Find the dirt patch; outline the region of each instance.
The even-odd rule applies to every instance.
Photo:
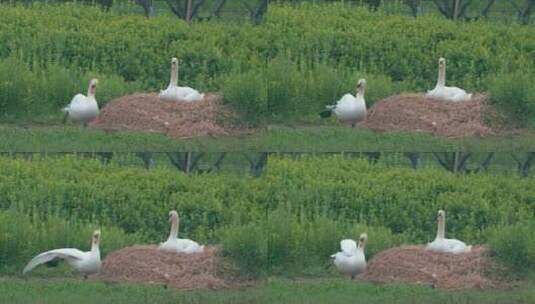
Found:
[[[98,117],[88,125],[92,127],[112,131],[135,131],[163,133],[175,138],[188,138],[202,136],[220,136],[238,133],[238,129],[232,125],[231,121],[237,117],[233,112],[223,105],[222,100],[218,95],[206,94],[204,99],[198,102],[168,102],[160,100],[156,93],[146,94],[140,93],[118,98],[111,101],[102,109]]]
[[[470,253],[457,254],[441,253],[426,251],[424,246],[404,246],[387,250],[378,254],[369,262],[367,270],[361,277],[365,280],[380,283],[414,283],[428,285],[436,288],[449,289],[480,289],[503,288],[508,286],[505,282],[498,280],[496,274],[500,272],[503,276],[504,270],[489,258],[487,248],[482,246],[473,247]]]
[[[158,284],[181,289],[216,289],[240,286],[247,284],[231,278],[230,273],[223,273],[227,267],[217,255],[215,247],[206,247],[202,253],[190,254],[178,254],[159,251],[156,245],[137,245],[119,250],[109,254],[103,262],[101,270],[97,277],[108,282],[130,282]]]
[[[475,95],[471,100],[463,102],[454,102],[428,97],[422,94],[403,94],[389,97],[378,102],[370,109],[366,119],[361,125],[364,127],[379,131],[400,131],[423,132],[451,138],[470,137],[476,136],[481,137],[496,134],[495,130],[486,123],[487,117],[496,117],[497,113],[487,102],[485,95]]]

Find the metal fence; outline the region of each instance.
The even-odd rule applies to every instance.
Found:
[[[106,164],[124,167],[137,167],[149,170],[157,168],[175,169],[187,174],[202,174],[223,172],[259,176],[269,168],[269,160],[277,158],[291,158],[297,160],[303,158],[318,158],[331,157],[335,155],[351,159],[364,159],[374,165],[384,168],[411,168],[415,170],[430,168],[437,168],[457,174],[473,174],[478,173],[519,175],[523,177],[535,176],[532,167],[535,163],[535,152],[519,152],[515,153],[493,152],[368,152],[349,151],[337,152],[282,152],[277,152],[130,152],[68,152],[64,153],[24,152],[1,152],[0,156],[25,159],[30,161],[51,158],[59,158],[69,155],[76,157],[97,159]]]

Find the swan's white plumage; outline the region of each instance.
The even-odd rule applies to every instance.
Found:
[[[434,241],[427,244],[426,249],[427,250],[446,253],[450,253],[457,254],[471,251],[471,246],[467,246],[464,242],[456,239],[449,239],[445,238],[445,211],[439,209],[437,216],[438,227],[437,230],[437,235]]]
[[[171,73],[170,82],[167,89],[160,91],[159,98],[162,100],[172,102],[182,101],[187,102],[193,102],[202,100],[204,98],[204,94],[200,93],[196,90],[190,87],[182,87],[178,86],[178,68],[179,62],[177,58],[172,58],[171,63]]]
[[[192,240],[188,239],[182,239],[178,238],[179,217],[177,211],[171,210],[169,214],[171,225],[170,235],[167,240],[159,245],[159,249],[166,252],[181,253],[189,254],[203,252],[204,246],[199,245],[198,243]]]
[[[358,247],[354,240],[346,239],[340,242],[341,251],[332,255],[331,256],[336,267],[342,272],[349,275],[353,278],[359,274],[365,271],[367,266],[364,252],[365,244],[367,240],[367,236],[364,232],[360,237]]]
[[[446,81],[446,60],[443,58],[439,58],[439,72],[436,87],[432,90],[428,91],[426,95],[431,97],[443,99],[456,102],[466,101],[471,99],[472,94],[468,94],[465,90],[457,87],[449,87],[445,85]]]
[[[345,239],[340,242],[341,249],[343,253],[350,255],[357,251],[357,245],[355,241],[350,239]]]
[[[100,231],[96,230],[93,234],[93,238],[91,250],[87,252],[84,252],[74,248],[55,249],[40,254],[34,257],[26,266],[23,271],[23,275],[40,265],[59,258],[65,260],[70,265],[81,273],[85,275],[96,273],[100,270],[101,264],[99,247],[100,235]]]
[[[344,122],[350,122],[353,126],[357,123],[365,119],[367,114],[366,103],[364,97],[365,91],[365,87],[366,83],[364,79],[360,79],[357,85],[357,92],[355,96],[348,94],[343,95],[341,99],[337,101],[335,105],[327,105],[325,110],[330,111],[336,115],[338,119]]]
[[[96,87],[98,83],[98,79],[92,79],[89,84],[87,96],[80,94],[75,95],[69,104],[69,105],[62,109],[70,119],[76,122],[81,122],[86,123],[92,120],[98,116],[99,112],[98,104],[95,98]]]

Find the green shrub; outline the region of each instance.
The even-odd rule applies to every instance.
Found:
[[[264,121],[282,120],[290,118],[296,120],[318,119],[317,113],[323,109],[329,104],[333,104],[347,93],[355,95],[357,81],[361,78],[366,78],[368,84],[365,95],[367,106],[370,107],[377,101],[388,96],[401,92],[410,88],[403,88],[403,83],[394,84],[388,76],[350,71],[343,68],[336,69],[324,64],[319,63],[312,67],[300,66],[286,58],[275,58],[264,68],[257,68],[241,73],[233,74],[223,79],[223,92],[226,102],[242,113],[245,120],[254,124]]]
[[[267,273],[269,270],[267,257],[269,249],[267,239],[267,235],[265,232],[265,221],[238,226],[225,227],[221,229],[221,243],[223,250],[222,254],[231,259],[238,268],[243,276],[257,277]]]
[[[490,78],[488,85],[488,90],[491,98],[491,102],[508,115],[510,121],[519,126],[525,126],[528,122],[535,126],[535,74],[525,70],[506,74],[499,74]]]
[[[87,94],[89,80],[94,77],[99,78],[99,85],[97,89],[96,97],[101,107],[107,102],[113,98],[139,90],[141,84],[134,82],[125,82],[121,77],[117,76],[91,72],[83,73],[78,70],[66,68],[54,63],[49,63],[44,66],[31,66],[16,58],[12,57],[0,61],[0,110],[0,116],[7,118],[27,118],[34,120],[50,117],[58,119],[62,114],[61,109],[69,103],[74,95],[78,93]]]
[[[78,221],[67,221],[56,216],[51,215],[44,217],[36,215],[32,217],[15,211],[6,211],[0,210],[0,252],[0,273],[19,273],[26,263],[37,254],[49,250],[59,248],[78,248],[83,251],[90,250],[91,236],[94,229],[101,229],[102,234],[101,253],[103,257],[110,252],[133,244],[143,239],[140,234],[126,234],[120,229],[109,226],[102,227],[95,224],[88,224]]]
[[[356,239],[363,231],[369,234],[368,259],[381,250],[407,242],[421,244],[432,240],[436,234],[436,213],[439,208],[447,211],[447,235],[476,245],[491,240],[487,233],[490,228],[535,221],[533,177],[521,178],[513,176],[475,174],[460,176],[436,169],[415,170],[371,165],[365,160],[339,157],[304,157],[299,160],[270,158],[266,172],[257,178],[228,174],[208,174],[187,176],[176,170],[161,167],[149,170],[119,166],[115,164],[104,165],[98,161],[84,158],[66,157],[30,161],[0,157],[0,210],[10,210],[30,217],[22,220],[6,216],[0,225],[7,225],[1,231],[20,231],[15,239],[24,239],[38,229],[15,224],[50,218],[59,220],[53,234],[62,237],[83,235],[78,242],[86,242],[89,226],[96,223],[105,227],[116,227],[125,233],[143,236],[142,240],[155,243],[165,240],[169,232],[168,213],[172,208],[178,210],[181,216],[180,236],[194,239],[204,244],[223,244],[224,255],[232,259],[243,272],[250,275],[275,274],[320,274],[330,265],[329,256],[339,250],[339,241],[344,238]],[[14,255],[26,259],[36,251],[67,244],[83,246],[87,243],[71,243],[59,240],[40,245],[9,243],[9,254],[0,253],[10,257]],[[82,228],[64,229],[65,225]],[[107,234],[103,234],[103,245]]]
[[[535,236],[533,232],[535,228],[535,222],[532,221],[528,223],[521,222],[513,225],[500,227],[489,230],[488,236],[489,244],[493,252],[496,254],[497,258],[512,269],[514,274],[521,277],[523,276],[535,274]]]
[[[306,216],[304,212],[297,214],[284,208],[280,208],[268,214],[268,256],[270,273],[283,274],[287,273],[300,274],[324,274],[326,268],[333,265],[330,256],[340,250],[340,240],[348,238],[357,241],[361,233],[368,233],[369,241],[365,250],[367,259],[371,259],[375,254],[385,249],[401,244],[405,238],[402,234],[394,235],[389,229],[382,227],[370,227],[360,223],[357,219],[332,219],[323,214],[312,217]]]
[[[127,84],[125,89],[120,89],[122,81],[139,83],[142,89],[152,91],[166,87],[169,77],[169,60],[173,55],[182,58],[179,82],[205,91],[224,90],[229,101],[251,117],[259,113],[261,119],[313,116],[320,106],[336,100],[343,93],[352,92],[359,73],[377,75],[368,79],[370,104],[385,95],[404,90],[424,91],[433,87],[436,81],[437,58],[444,55],[448,60],[448,83],[473,91],[484,89],[486,76],[498,73],[506,68],[513,71],[521,68],[533,72],[535,65],[531,59],[535,37],[533,27],[480,21],[460,24],[437,16],[406,17],[372,13],[365,9],[338,3],[332,4],[272,5],[264,22],[258,26],[217,21],[201,22],[190,25],[169,15],[146,18],[139,16],[119,16],[90,7],[73,4],[35,4],[30,7],[3,5],[0,11],[0,42],[0,59],[15,57],[32,67],[46,67],[52,63],[71,72],[74,66],[85,77],[92,70],[117,80],[117,85],[110,85],[110,95],[101,90],[102,102],[108,101],[109,96],[130,91]],[[28,69],[14,65],[11,87],[19,88],[0,98],[1,111],[14,116],[20,109],[38,112],[36,107],[24,92],[29,88],[17,80],[27,79]],[[58,90],[45,103],[54,102],[53,110],[68,89],[51,84],[50,90]],[[50,78],[53,83],[61,83],[67,75],[77,74],[63,71]]]

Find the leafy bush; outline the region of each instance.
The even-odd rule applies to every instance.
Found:
[[[523,276],[531,274],[535,274],[535,236],[533,232],[535,228],[535,222],[533,221],[526,223],[517,223],[513,225],[490,229],[488,238],[490,247],[496,254],[499,259],[506,265],[513,269],[515,274],[519,276]]]
[[[116,227],[125,233],[143,236],[142,240],[154,243],[165,240],[170,229],[166,219],[169,209],[177,209],[181,215],[180,235],[210,244],[222,243],[225,254],[249,275],[281,273],[296,274],[323,273],[330,264],[328,256],[339,250],[339,241],[344,238],[357,238],[363,231],[369,234],[368,258],[384,249],[406,242],[422,244],[433,239],[436,233],[436,211],[442,208],[448,212],[447,235],[475,244],[487,242],[489,228],[535,221],[533,178],[519,178],[512,176],[473,175],[460,176],[433,169],[412,170],[372,166],[363,160],[338,157],[290,159],[270,158],[266,173],[257,179],[229,174],[210,174],[187,176],[177,171],[163,168],[147,170],[102,164],[95,160],[68,157],[30,161],[0,158],[0,210],[10,210],[29,217],[5,217],[0,225],[8,225],[2,231],[14,229],[19,236],[10,239],[28,239],[35,243],[36,237],[26,237],[41,228],[35,224],[26,228],[22,223],[52,218],[45,223],[59,222],[48,229],[59,239],[39,245],[22,243],[0,247],[1,255],[11,257],[15,255],[25,260],[36,251],[68,243],[84,247],[86,243],[70,243],[71,235],[78,242],[87,242],[90,223],[98,223],[104,227]],[[6,246],[10,254],[2,253]],[[65,225],[79,228],[64,229]]]
[[[111,94],[129,92],[128,83],[135,81],[145,90],[156,90],[168,84],[170,56],[178,56],[184,60],[180,68],[180,82],[203,90],[224,90],[228,101],[252,117],[258,112],[262,119],[297,117],[316,114],[318,107],[335,100],[343,93],[352,92],[359,74],[376,76],[369,79],[369,101],[373,102],[384,95],[405,90],[423,91],[434,87],[436,79],[437,58],[444,55],[448,60],[448,83],[463,87],[471,91],[484,89],[487,75],[500,73],[503,69],[534,71],[532,56],[535,39],[533,27],[485,22],[456,23],[436,16],[424,16],[417,18],[372,13],[365,9],[338,3],[332,4],[275,5],[271,6],[265,22],[259,26],[213,21],[189,25],[171,16],[158,16],[150,19],[139,16],[119,16],[93,8],[70,3],[60,5],[2,6],[0,30],[0,58],[16,57],[31,67],[31,73],[36,73],[34,67],[48,67],[51,62],[71,72],[60,72],[50,80],[60,84],[75,68],[84,76],[93,71],[118,79]],[[38,106],[23,93],[29,88],[19,79],[26,79],[30,72],[23,68],[8,78],[18,80],[9,85],[18,87],[16,91],[0,97],[0,106],[10,115],[15,115],[20,107],[34,111]],[[73,93],[65,88],[51,85],[56,104]],[[76,91],[86,88],[85,79],[82,86],[76,87]],[[102,94],[102,101],[107,101],[108,95]]]
[[[494,76],[489,79],[488,90],[490,94],[492,103],[496,105],[500,109],[509,116],[509,120],[520,126],[524,126],[528,123],[535,125],[535,88],[534,83],[535,79],[535,75],[525,71],[516,72]]]
[[[102,232],[101,253],[103,257],[110,252],[143,240],[141,234],[126,234],[120,229],[109,226],[101,227],[95,224],[86,224],[80,221],[67,221],[54,215],[44,216],[36,215],[32,217],[15,211],[6,211],[0,210],[0,252],[0,273],[19,273],[27,262],[38,253],[52,249],[73,247],[84,251],[90,249],[92,230],[99,228]]]
[[[0,113],[0,117],[9,118],[30,118],[34,120],[47,115],[58,118],[62,114],[61,109],[67,105],[75,94],[79,93],[86,94],[90,78],[96,77],[100,80],[96,97],[101,107],[111,99],[137,90],[142,86],[135,82],[128,83],[118,76],[87,72],[83,73],[75,69],[69,69],[53,63],[41,67],[31,66],[16,58],[12,57],[0,61]]]
[[[255,223],[251,223],[244,225],[227,227],[221,228],[221,242],[223,250],[222,254],[232,260],[244,276],[256,277],[267,273],[269,270],[267,257],[269,249],[267,239],[267,235],[265,232],[265,221]]]
[[[403,83],[394,84],[388,76],[356,72],[341,68],[337,69],[324,64],[318,63],[313,67],[299,66],[286,58],[276,58],[269,63],[267,67],[257,68],[241,73],[232,74],[222,80],[223,94],[226,101],[243,114],[243,118],[253,124],[268,120],[279,120],[291,118],[301,120],[317,116],[318,112],[324,109],[325,105],[334,103],[347,93],[356,95],[356,84],[359,78],[366,78],[368,84],[366,90],[366,102],[368,107],[372,106],[374,102],[388,96],[403,91]]]

